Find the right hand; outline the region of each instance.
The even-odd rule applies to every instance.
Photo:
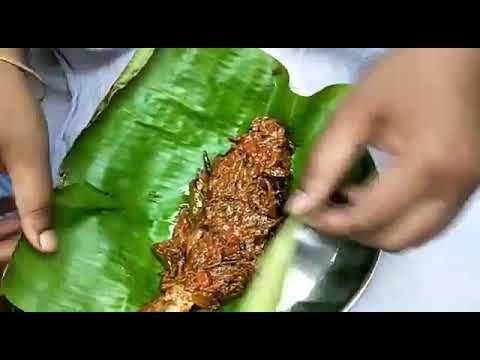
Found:
[[[34,97],[24,73],[14,66],[0,61],[0,172],[10,176],[13,190],[13,198],[0,199],[0,214],[16,210],[18,216],[0,220],[0,264],[9,261],[15,248],[21,231],[34,248],[43,253],[50,253],[55,251],[57,247],[56,235],[52,228],[51,213],[52,182],[50,172],[48,141],[48,135],[44,118],[40,106]],[[21,60],[22,52],[18,49],[0,49],[0,54]]]
[[[476,49],[397,49],[380,61],[374,69],[362,79],[338,110],[330,126],[318,141],[313,150],[301,191],[289,203],[289,212],[302,216],[313,227],[321,232],[340,237],[358,240],[366,245],[389,251],[399,251],[420,246],[438,235],[455,219],[467,200],[480,184],[480,66],[480,51]],[[328,198],[339,185],[364,145],[370,145],[394,155],[394,160],[381,177],[362,186],[346,190],[352,205],[340,208],[328,206]]]

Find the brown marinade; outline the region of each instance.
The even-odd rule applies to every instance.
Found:
[[[291,166],[290,162],[294,147],[287,137],[285,130],[275,119],[265,117],[254,120],[248,133],[232,140],[233,146],[226,154],[215,159],[212,164],[206,159],[204,168],[195,181],[191,184],[189,205],[181,210],[171,240],[158,243],[154,246],[154,252],[167,268],[161,282],[161,296],[143,307],[141,311],[152,312],[188,312],[196,309],[215,310],[226,301],[241,295],[256,268],[258,258],[262,253],[265,245],[284,218],[282,210],[291,178]]]

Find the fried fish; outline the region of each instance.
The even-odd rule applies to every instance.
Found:
[[[266,244],[284,218],[282,210],[291,178],[291,158],[293,151],[293,145],[287,137],[285,129],[275,119],[265,117],[254,120],[248,133],[232,140],[232,147],[225,155],[217,157],[212,164],[206,157],[205,167],[190,187],[190,203],[181,210],[171,239],[154,245],[154,252],[166,267],[166,271],[162,276],[160,297],[142,308],[146,312],[188,312],[196,309],[216,310],[228,300],[241,295],[256,269],[258,260],[262,253]]]

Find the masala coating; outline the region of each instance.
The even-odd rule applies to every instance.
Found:
[[[211,165],[207,158],[205,167],[190,187],[190,204],[181,210],[171,240],[158,243],[154,246],[154,252],[167,268],[161,283],[162,296],[143,307],[142,311],[153,312],[188,312],[195,308],[215,310],[227,300],[237,297],[242,293],[256,269],[258,261],[266,244],[278,226],[284,219],[283,208],[291,178],[291,166],[290,162],[294,147],[287,137],[285,129],[275,119],[264,117],[255,120],[248,133],[232,140],[233,146],[226,154],[215,159]]]

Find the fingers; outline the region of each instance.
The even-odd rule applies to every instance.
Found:
[[[287,210],[294,215],[302,215],[324,205],[330,194],[334,191],[337,184],[347,173],[364,145],[366,144],[370,128],[370,118],[373,113],[368,110],[374,106],[366,103],[357,95],[353,95],[337,113],[329,128],[325,132],[314,146],[309,163],[304,175],[303,186],[303,191],[296,194],[290,199],[287,205]]]
[[[8,213],[14,210],[15,210],[16,207],[14,199],[11,197],[7,197],[3,198],[0,198],[0,216],[5,213]]]
[[[48,157],[44,154],[45,147],[41,147],[42,150],[34,149],[33,146],[27,146],[21,156],[10,162],[6,159],[9,174],[12,180],[12,186],[15,196],[15,200],[22,226],[22,229],[26,237],[33,246],[39,250],[45,252],[51,252],[56,250],[56,240],[51,229],[51,192],[52,186],[49,171]]]
[[[19,234],[16,235],[11,237],[5,240],[1,241],[0,242],[0,263],[5,263],[9,262],[14,252],[17,245],[18,241]]]
[[[369,237],[358,240],[366,245],[382,249],[386,251],[395,252],[419,246],[431,239],[446,227],[454,217],[458,210],[460,205],[460,201],[454,201],[437,198],[432,198],[421,202],[390,225]],[[452,207],[452,203],[457,204]]]
[[[321,232],[340,237],[345,237],[359,242],[365,245],[393,252],[399,251],[418,246],[434,237],[448,225],[456,215],[471,191],[457,186],[435,187],[434,180],[422,170],[420,161],[406,155],[405,159],[386,172],[384,178],[378,179],[365,188],[356,187],[353,191],[349,191],[348,195],[352,206],[344,208],[331,208],[322,210],[305,218],[308,223]]]
[[[378,179],[363,189],[350,193],[352,206],[340,208],[328,208],[306,217],[308,223],[320,231],[340,237],[361,237],[395,221],[400,215],[407,211],[410,206],[421,199],[428,190],[431,181],[426,177],[419,176],[422,172],[418,170],[420,165],[417,165],[407,156],[405,160],[401,160],[386,172],[383,178]]]
[[[27,98],[30,106],[22,107],[23,111],[18,109],[15,116],[19,123],[9,128],[7,133],[1,135],[1,153],[3,163],[11,179],[14,196],[24,235],[34,247],[43,252],[52,252],[56,250],[56,239],[55,234],[51,229],[51,202],[52,188],[48,152],[48,137],[42,113],[33,99]]]
[[[0,279],[2,272],[2,263],[6,263],[9,262],[17,245],[18,239],[22,229],[18,217],[11,217],[7,219],[0,220]],[[16,206],[11,198],[4,198],[0,200],[0,206],[7,211],[11,211],[12,206]]]
[[[1,241],[12,236],[13,235],[21,232],[21,226],[20,221],[18,218],[12,217],[13,218],[3,219],[5,220],[0,220],[0,241]]]
[[[8,262],[11,258],[16,247],[17,243],[21,230],[20,222],[18,218],[8,218],[10,219],[0,220],[0,263]]]

